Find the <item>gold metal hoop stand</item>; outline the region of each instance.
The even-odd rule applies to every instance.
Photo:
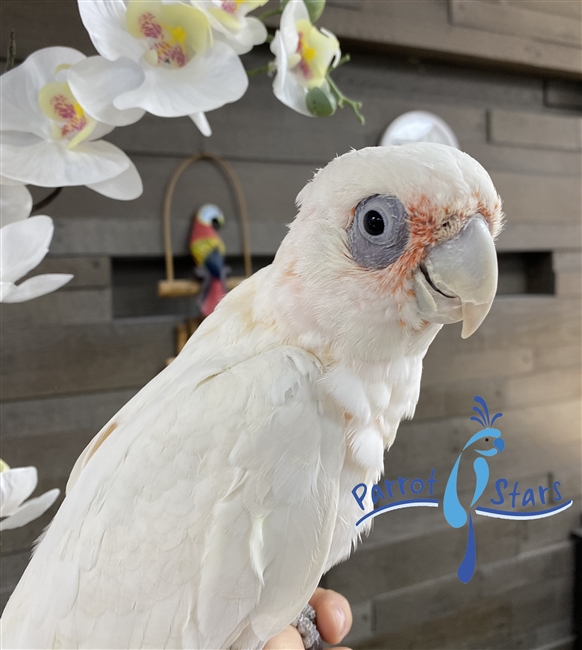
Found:
[[[163,229],[166,275],[166,279],[158,282],[158,296],[163,298],[172,297],[194,296],[199,293],[200,287],[199,283],[194,280],[184,279],[175,279],[174,262],[171,239],[171,211],[173,195],[178,181],[183,172],[190,166],[199,161],[208,160],[215,164],[228,181],[237,204],[238,215],[241,226],[245,273],[248,278],[252,273],[252,266],[250,250],[250,242],[247,210],[245,196],[240,182],[232,166],[218,155],[211,153],[200,153],[185,160],[174,170],[165,192],[163,211]],[[227,281],[227,288],[232,289],[246,278],[238,277],[229,277]]]

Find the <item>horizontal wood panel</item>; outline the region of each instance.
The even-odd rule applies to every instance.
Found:
[[[0,405],[1,425],[3,439],[19,439],[44,435],[81,432],[98,432],[112,416],[136,394],[137,389],[76,395],[72,396],[4,402]]]
[[[443,2],[426,2],[421,4],[412,2],[368,2],[356,21],[353,12],[330,6],[325,12],[325,26],[339,36],[390,48],[398,48],[450,58],[456,57],[465,61],[494,63],[498,65],[512,66],[547,73],[551,71],[555,73],[580,77],[582,65],[577,57],[572,55],[573,48],[569,45],[537,42],[525,37],[478,30],[450,24],[447,5]]]
[[[534,223],[518,223],[508,222],[498,239],[496,247],[499,251],[544,251],[571,248],[573,242],[580,242],[582,238],[582,229],[581,224],[571,223],[546,224]]]
[[[447,63],[415,58],[402,59],[373,53],[355,51],[349,64],[341,67],[332,74],[341,87],[356,97],[361,95],[366,105],[377,100],[416,101],[430,101],[480,109],[485,105],[491,103],[502,106],[519,106],[525,108],[543,103],[543,84],[541,78],[512,74],[488,67],[479,69],[478,74],[475,69]],[[391,8],[395,7],[396,3],[381,3]]]
[[[494,109],[489,112],[489,138],[493,143],[506,144],[517,146],[537,148],[559,149],[575,151],[580,151],[582,143],[582,118],[558,116],[536,113],[527,113]]]
[[[0,319],[2,328],[28,327],[37,326],[41,327],[59,324],[67,325],[110,321],[112,317],[111,289],[84,290],[67,291],[59,290],[27,302],[10,304],[1,304],[0,309]]]
[[[581,392],[581,377],[580,368],[565,368],[530,375],[526,377],[512,378],[507,378],[507,398],[508,402],[516,405],[555,401],[578,397]]]
[[[537,41],[566,45],[580,48],[582,44],[582,35],[579,18],[565,16],[534,11],[521,5],[511,5],[500,2],[492,2],[485,0],[450,0],[452,24],[502,34],[530,38]],[[574,51],[571,56],[577,56]]]
[[[50,248],[56,253],[68,251],[88,255],[108,253],[113,256],[125,257],[142,256],[162,256],[164,252],[160,223],[155,219],[133,219],[124,221],[117,218],[94,217],[79,219],[55,218],[55,236]],[[287,231],[285,222],[290,222],[294,217],[294,213],[283,221],[271,223],[250,222],[251,252],[256,255],[274,255]],[[188,255],[187,238],[192,223],[189,217],[173,219],[172,228],[173,254]],[[221,230],[221,235],[226,245],[228,255],[242,254],[242,246],[238,224],[232,220]],[[91,239],[82,238],[85,233],[91,233]],[[217,201],[219,205],[224,206],[225,201]]]
[[[120,389],[144,385],[164,368],[166,359],[174,354],[174,319],[160,319],[154,322],[150,320],[76,326],[46,327],[35,329],[6,329],[3,333],[3,361],[1,371],[3,400],[14,400],[32,397],[82,393],[93,391]]]
[[[508,227],[513,223],[520,222],[554,224],[580,224],[580,207],[581,179],[512,174],[493,172],[491,177],[503,201],[503,208],[506,214]]]
[[[579,396],[552,403],[541,402],[527,407],[522,406],[504,407],[489,395],[485,394],[491,413],[503,411],[503,417],[498,423],[508,444],[508,452],[496,459],[495,472],[501,476],[505,470],[517,479],[535,472],[542,474],[560,466],[559,460],[563,463],[562,452],[554,448],[565,442],[573,446],[580,440],[580,400]],[[411,471],[418,474],[429,472],[431,467],[451,467],[466,441],[474,434],[476,424],[470,420],[475,402],[470,397],[461,415],[447,418],[415,418],[401,424],[395,441],[385,458],[386,475]]]
[[[17,58],[23,59],[36,50],[57,45],[72,47],[77,49],[89,56],[97,53],[91,42],[90,38],[81,21],[76,0],[2,0],[2,24],[0,28],[0,52],[3,57],[7,51],[10,31],[14,29],[17,46]]]
[[[534,152],[530,149],[513,146],[506,146],[475,141],[469,141],[462,144],[461,149],[473,157],[485,167],[490,173],[499,171],[526,175],[567,176],[580,178],[582,171],[582,159],[579,152],[559,150],[538,149]]]
[[[68,188],[51,207],[56,227],[51,249],[53,254],[92,255],[160,255],[163,251],[161,224],[161,207],[167,179],[181,159],[138,156],[135,160],[144,181],[145,190],[142,196],[129,204],[115,201],[96,195],[86,188]],[[580,179],[573,177],[553,177],[497,172],[492,172],[492,178],[503,200],[508,225],[500,239],[500,247],[505,250],[533,249],[571,246],[572,237],[580,223]],[[235,161],[233,165],[241,180],[248,202],[252,249],[255,254],[274,254],[286,231],[285,225],[296,215],[295,200],[297,194],[313,175],[315,167],[311,165],[279,164]],[[187,254],[187,240],[193,212],[204,202],[217,202],[223,209],[228,219],[223,234],[229,252],[236,255],[242,249],[235,208],[228,185],[217,170],[208,163],[202,162],[187,170],[176,188],[172,212],[172,235],[175,254]],[[530,224],[544,225],[538,238],[535,229],[530,231]],[[520,224],[528,224],[522,233],[514,229]]]
[[[48,273],[67,273],[75,276],[61,290],[66,291],[73,289],[103,288],[109,286],[111,281],[110,261],[109,257],[54,257],[51,250],[48,257],[43,260],[30,274],[25,277]]]
[[[520,7],[535,11],[564,16],[577,19],[582,19],[582,4],[576,0],[494,0],[498,2],[501,1],[513,6]]]
[[[366,644],[370,648],[405,647],[415,639],[453,639],[454,647],[512,647],[517,633],[529,629],[532,635],[535,629],[551,621],[562,621],[567,610],[572,587],[571,562],[567,565],[570,573],[565,572],[555,578],[545,578],[542,567],[536,576],[530,567],[531,560],[522,566],[522,571],[531,574],[533,584],[518,587],[492,598],[484,598],[477,584],[482,585],[485,579],[478,571],[477,578],[470,583],[469,588],[459,589],[457,575],[451,570],[451,575],[418,587],[413,586],[376,599],[375,607],[376,634],[386,635],[378,639],[379,645]],[[500,545],[508,525],[504,529],[501,524],[495,530]],[[562,552],[568,554],[566,546]],[[484,638],[486,646],[481,645]]]
[[[437,346],[432,346],[426,356],[423,365],[422,385],[439,384],[459,380],[469,380],[486,377],[519,375],[530,372],[533,368],[533,350],[526,348],[518,348],[507,351],[492,351],[451,355],[447,353],[446,355],[440,354]]]

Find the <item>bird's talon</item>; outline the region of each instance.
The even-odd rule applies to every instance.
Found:
[[[304,646],[306,650],[323,650],[323,641],[316,626],[316,614],[314,609],[311,605],[307,604],[304,608],[299,616],[294,620],[292,624],[297,630],[301,636]]]

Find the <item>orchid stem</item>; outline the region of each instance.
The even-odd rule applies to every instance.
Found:
[[[31,214],[40,210],[44,208],[55,200],[59,195],[64,188],[60,187],[55,189],[50,193],[43,199],[34,204],[31,211]]]
[[[257,76],[263,74],[269,74],[275,70],[275,65],[271,62],[263,66],[246,71],[249,78],[250,77]]]
[[[330,86],[332,91],[336,97],[338,106],[342,109],[346,104],[351,107],[359,121],[363,126],[365,123],[365,117],[360,111],[363,105],[361,101],[354,100],[346,96],[338,87],[328,71],[326,78]],[[335,69],[344,63],[350,60],[349,55],[345,55],[338,63]]]
[[[7,57],[7,61],[6,65],[5,72],[7,72],[15,67],[16,51],[16,46],[14,30],[10,31]]]
[[[268,11],[258,16],[258,19],[264,22],[267,19],[276,16],[280,15],[283,13],[283,9],[277,9],[269,11]]]
[[[338,68],[351,60],[351,58],[350,54],[346,54],[342,57],[341,57],[337,65],[333,68],[334,70]]]

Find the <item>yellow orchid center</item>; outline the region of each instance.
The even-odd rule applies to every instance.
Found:
[[[67,149],[71,149],[81,142],[87,139],[96,127],[97,123],[94,119],[87,115],[75,98],[66,82],[51,82],[42,87],[38,95],[38,100],[42,111],[52,122],[52,137],[56,140],[68,139]],[[68,66],[59,66],[54,74],[63,69]]]
[[[4,471],[6,471],[10,469],[10,467],[6,462],[1,459],[0,460],[0,473]]]
[[[308,88],[319,87],[325,82],[325,77],[332,60],[339,48],[339,43],[333,35],[326,35],[321,32],[307,20],[303,19],[295,23],[298,35],[298,43],[296,53],[290,60],[290,64],[301,77],[304,85]]]
[[[192,6],[181,3],[171,4],[164,4],[159,0],[130,0],[126,14],[126,24],[131,35],[139,39],[145,39],[149,45],[148,53],[144,57],[150,65],[177,68],[184,67],[197,54],[203,53],[212,43],[212,34],[208,19],[201,11]]]

